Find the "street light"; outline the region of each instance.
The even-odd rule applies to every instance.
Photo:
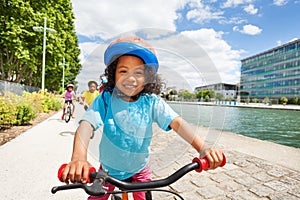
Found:
[[[63,56],[63,63],[60,63],[59,66],[63,66],[62,82],[62,93],[64,90],[64,80],[65,74],[64,76],[65,72],[64,74],[65,70],[65,66],[66,66],[70,65],[65,63],[65,59]]]
[[[48,18],[44,17],[44,27],[38,26],[40,27],[34,26],[33,29],[34,31],[39,32],[43,32],[43,49],[42,66],[42,88],[43,92],[45,88],[45,65],[46,43],[46,31],[48,31],[53,34],[57,33],[55,32],[57,31],[51,28],[47,28],[47,19]]]

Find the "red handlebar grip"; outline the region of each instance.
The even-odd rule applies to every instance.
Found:
[[[195,157],[192,162],[197,162],[199,164],[199,168],[194,171],[201,173],[199,172],[202,172],[202,170],[205,170],[209,168],[209,163],[207,158],[205,157],[200,159],[200,158]],[[220,163],[220,167],[223,167],[226,163],[226,158],[224,154],[222,154],[223,156],[223,160],[221,164]]]
[[[58,178],[62,183],[63,181],[61,179],[62,175],[64,170],[67,165],[68,164],[62,164],[59,169],[58,172]],[[90,167],[89,169],[89,176],[90,174],[92,172],[96,172],[96,169],[94,167]],[[87,183],[90,183],[90,175],[89,177],[88,175]]]
[[[68,164],[62,164],[59,169],[58,172],[58,178],[62,183],[63,181],[61,179],[62,175],[64,170],[67,165]]]

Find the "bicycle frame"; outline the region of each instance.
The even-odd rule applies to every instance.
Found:
[[[147,182],[138,182],[132,183],[119,180],[110,176],[109,176],[108,172],[103,170],[99,170],[98,172],[93,168],[90,169],[90,176],[89,174],[91,185],[80,183],[76,183],[72,184],[53,187],[51,191],[53,194],[61,190],[76,189],[80,188],[84,190],[87,194],[94,196],[102,196],[106,194],[129,193],[133,192],[146,191],[160,191],[169,192],[177,196],[181,199],[184,199],[180,195],[174,192],[158,189],[162,187],[168,186],[175,182],[188,173],[194,170],[200,173],[202,170],[206,170],[209,168],[209,164],[207,158],[198,159],[200,158],[194,158],[192,162],[186,165],[172,174],[168,177],[163,179],[155,180]],[[109,183],[119,188],[122,188],[122,191],[107,192],[103,187],[105,183]],[[63,164],[58,171],[58,178],[61,178],[64,167],[63,168]],[[226,158],[223,153],[223,161],[220,167],[223,167],[226,163]]]

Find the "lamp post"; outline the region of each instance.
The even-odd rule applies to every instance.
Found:
[[[51,28],[47,28],[47,19],[48,18],[44,17],[44,27],[40,26],[34,26],[33,29],[34,31],[39,32],[43,32],[43,48],[42,65],[42,89],[44,92],[45,86],[45,64],[46,54],[45,56],[46,52],[46,31],[50,31],[49,32],[54,34],[55,32],[56,34],[56,30],[55,30]]]
[[[66,64],[65,61],[65,57],[63,57],[63,63],[60,63],[59,66],[63,66],[62,82],[62,93],[64,90],[64,80],[65,74],[64,76],[65,72],[65,66],[68,66],[70,64]]]

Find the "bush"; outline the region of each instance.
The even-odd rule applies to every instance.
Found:
[[[57,97],[53,94],[45,92],[34,92],[32,93],[24,92],[22,96],[17,95],[12,93],[7,93],[5,97],[0,97],[0,125],[9,125],[7,126],[16,125],[21,125],[26,124],[30,122],[30,120],[35,119],[38,113],[43,112],[50,112],[51,110],[58,111],[62,106],[62,102],[61,98]]]
[[[16,125],[21,125],[28,124],[29,121],[36,118],[36,112],[34,108],[30,103],[31,102],[25,101],[20,101],[16,107],[17,109],[17,114]]]
[[[0,97],[0,125],[11,125],[15,124],[17,119],[16,114],[17,114],[16,107],[13,106],[8,98],[4,97]]]
[[[280,98],[280,102],[283,104],[286,104],[288,102],[288,98],[287,98],[283,96],[283,97]]]

